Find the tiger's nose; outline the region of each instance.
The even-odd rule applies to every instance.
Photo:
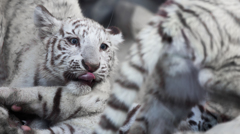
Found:
[[[90,72],[94,72],[99,68],[100,64],[100,63],[95,64],[97,63],[92,63],[86,62],[83,60],[82,59],[82,64],[86,70]]]

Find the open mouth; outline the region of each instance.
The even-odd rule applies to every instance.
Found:
[[[95,81],[95,77],[93,73],[88,72],[85,74],[81,75],[77,78],[78,80],[79,81],[83,84],[85,84],[91,87],[92,87]]]
[[[64,75],[65,80],[68,81],[73,81],[81,83],[79,84],[87,85],[91,87],[93,87],[94,83],[96,83],[96,79],[94,78],[96,78],[94,74],[89,72],[88,72],[78,75],[75,73],[69,72],[65,72]]]

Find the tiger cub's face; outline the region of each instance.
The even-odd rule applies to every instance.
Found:
[[[121,33],[118,28],[112,27],[106,29],[97,23],[92,20],[86,18],[74,19],[68,19],[60,21],[55,18],[42,6],[37,6],[34,13],[34,21],[35,25],[39,30],[39,35],[41,39],[45,42],[46,46],[47,53],[46,54],[45,67],[51,75],[67,82],[70,81],[75,81],[80,83],[84,85],[93,86],[97,82],[104,80],[109,74],[115,62],[115,57],[114,53],[117,47],[117,45],[123,41]]]

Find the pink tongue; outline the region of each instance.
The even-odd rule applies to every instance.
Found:
[[[78,77],[78,79],[87,80],[91,80],[95,79],[95,78],[94,74],[88,72],[88,73],[85,74]]]

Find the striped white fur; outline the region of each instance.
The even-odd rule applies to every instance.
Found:
[[[143,105],[129,133],[134,134],[140,134],[173,133],[177,125],[182,119],[186,117],[192,106],[196,105],[201,101],[206,98],[206,94],[210,92],[209,96],[216,96],[211,99],[217,99],[216,95],[229,96],[233,93],[239,97],[239,68],[240,62],[239,58],[240,42],[240,26],[240,2],[236,0],[169,0],[160,7],[158,12],[145,28],[140,31],[136,42],[133,46],[128,60],[121,67],[119,73],[119,77],[114,84],[112,96],[116,96],[109,99],[107,111],[101,118],[99,127],[95,131],[96,134],[102,134],[111,131],[111,134],[116,133],[119,127],[124,124],[124,120],[115,117],[116,113],[120,112],[127,112],[137,96]],[[109,113],[109,109],[113,109],[113,113]],[[144,93],[138,94],[139,91]]]
[[[77,0],[23,0],[16,0],[10,1],[4,0],[0,5],[5,9],[0,8],[1,14],[0,18],[2,23],[2,17],[6,23],[0,27],[0,32],[5,31],[0,36],[0,44],[4,38],[3,46],[0,45],[2,51],[0,54],[4,61],[0,61],[0,78],[1,80],[1,71],[7,72],[7,76],[2,82],[0,79],[0,103],[7,107],[11,107],[14,103],[18,105],[22,108],[21,112],[25,114],[33,114],[38,117],[31,118],[32,122],[26,124],[32,128],[31,133],[38,134],[77,134],[81,133],[86,134],[91,133],[98,122],[100,115],[105,107],[106,101],[109,97],[110,90],[109,77],[116,64],[117,60],[115,54],[118,44],[123,41],[121,32],[118,28],[114,27],[105,28],[93,20],[83,17]],[[18,127],[11,127],[6,124],[6,120],[0,120],[0,127],[0,133],[19,134],[24,132]],[[28,120],[20,114],[15,116],[21,120]],[[19,125],[17,118],[15,122],[10,120],[10,125]],[[9,118],[14,117],[10,112]],[[0,110],[4,113],[7,109]]]

